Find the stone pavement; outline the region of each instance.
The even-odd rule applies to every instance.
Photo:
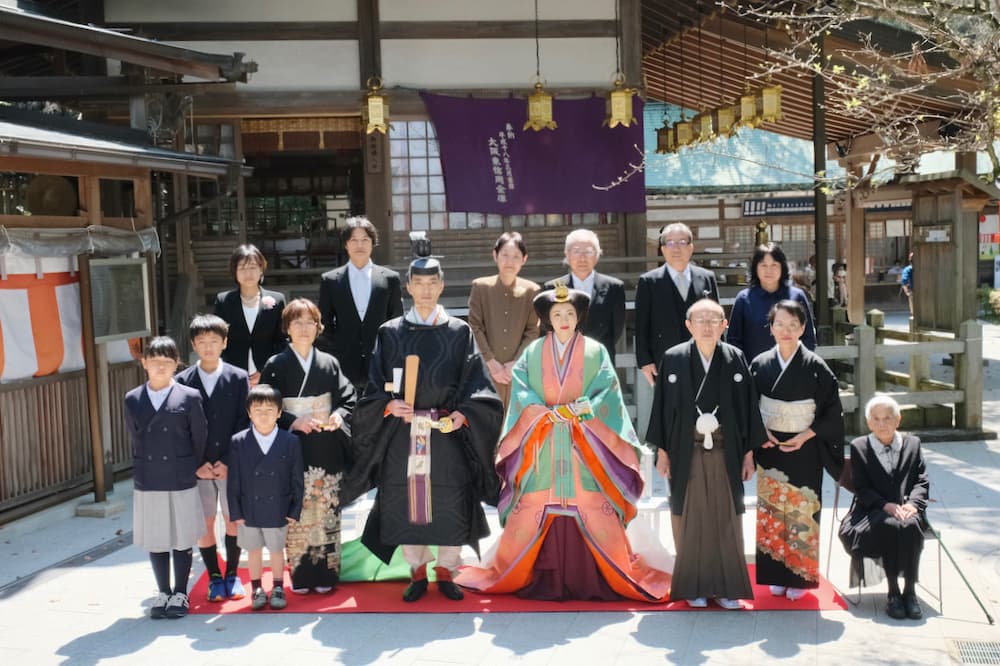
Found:
[[[958,664],[958,641],[991,642],[1000,649],[1000,628],[990,625],[949,562],[943,562],[944,613],[936,600],[939,562],[936,542],[928,541],[922,562],[924,621],[894,621],[885,616],[883,587],[864,589],[859,605],[840,612],[713,612],[453,614],[282,614],[226,616],[198,616],[153,622],[146,617],[154,586],[146,554],[130,544],[131,512],[104,519],[74,517],[76,500],[5,526],[0,531],[0,664],[208,664],[221,665],[342,663],[455,664],[669,664],[743,664],[766,663],[815,664]],[[928,513],[948,547],[994,617],[1000,616],[1000,442],[974,442],[926,444],[933,503]],[[1000,375],[1000,327],[986,326],[983,354],[990,359],[984,407],[987,429],[1000,430]],[[847,559],[836,541],[829,562],[832,582],[845,590]],[[830,481],[824,491],[822,558],[824,567],[834,508]],[[130,508],[130,483],[119,483],[114,494]],[[753,524],[749,512],[744,523],[748,537]],[[848,507],[849,497],[840,497],[841,513]],[[202,572],[196,557],[194,577]]]

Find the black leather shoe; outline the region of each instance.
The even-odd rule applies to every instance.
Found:
[[[462,590],[458,585],[451,581],[438,580],[437,583],[437,587],[442,594],[450,600],[457,601],[464,599],[464,594]]]
[[[420,599],[426,592],[428,588],[428,580],[424,578],[419,580],[413,580],[407,587],[404,592],[402,597],[405,602],[414,602]]]
[[[917,599],[916,595],[906,595],[903,599],[906,616],[910,619],[917,620],[922,619],[923,616],[921,607]]]
[[[897,595],[893,595],[888,598],[886,609],[887,614],[890,618],[897,619],[905,619],[907,616],[906,608],[903,601],[902,597]]]

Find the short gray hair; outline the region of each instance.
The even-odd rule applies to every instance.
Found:
[[[571,246],[577,243],[581,243],[585,242],[594,246],[599,258],[602,253],[599,238],[596,233],[589,229],[584,228],[580,228],[569,233],[566,237],[565,241],[564,252],[568,252]]]
[[[866,420],[870,419],[874,408],[879,407],[885,407],[889,409],[894,418],[898,418],[901,414],[900,404],[894,399],[887,395],[876,395],[867,402],[865,406],[864,412]]]
[[[659,237],[659,245],[662,246],[666,243],[667,238],[670,233],[680,232],[686,235],[689,242],[693,244],[693,232],[686,224],[678,222],[665,225],[661,230]]]

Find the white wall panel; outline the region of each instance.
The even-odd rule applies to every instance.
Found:
[[[240,21],[304,21],[311,20],[334,21],[357,21],[357,0],[284,0],[280,2],[269,0],[173,0],[167,2],[137,2],[133,0],[103,0],[106,23],[123,22],[137,22]]]
[[[174,42],[179,46],[216,54],[247,53],[245,60],[258,62],[258,72],[251,75],[248,87],[256,89],[343,90],[360,90],[358,44],[354,41],[278,41],[272,42],[249,41],[245,42]]]
[[[530,20],[534,18],[534,0],[380,0],[379,11],[381,21],[490,20]],[[615,14],[614,7],[615,0],[539,0],[539,20],[564,19],[613,19]]]
[[[449,40],[382,40],[382,69],[387,86],[430,87],[448,88],[463,87],[529,88],[536,68],[534,39],[495,39],[467,40],[453,39]],[[615,68],[615,42],[613,38],[580,38],[576,39],[544,39],[540,41],[541,72],[549,87],[573,87],[584,86],[609,87]]]

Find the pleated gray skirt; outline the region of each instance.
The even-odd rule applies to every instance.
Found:
[[[205,521],[198,488],[195,486],[189,489],[177,491],[147,491],[135,490],[133,496],[133,543],[149,552],[166,552],[172,550],[183,550],[193,547],[205,530]]]

